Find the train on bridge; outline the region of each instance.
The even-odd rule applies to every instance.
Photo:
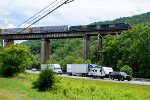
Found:
[[[52,26],[36,27],[31,27],[26,29],[24,28],[16,28],[6,29],[2,29],[0,32],[2,34],[21,34],[36,33],[51,33],[58,32],[62,32],[75,31],[73,32],[79,31],[83,31],[81,32],[88,31],[110,31],[123,30],[127,30],[131,27],[130,26],[129,24],[122,23],[119,23],[115,24],[110,24],[94,25],[88,25],[72,26],[68,27],[68,25],[56,26]]]

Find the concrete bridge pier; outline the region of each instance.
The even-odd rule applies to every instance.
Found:
[[[89,37],[86,33],[83,38],[83,58],[86,60],[90,59],[90,35]]]
[[[3,46],[6,47],[7,47],[12,44],[13,46],[14,42],[13,40],[4,39],[4,43]]]
[[[42,38],[41,41],[41,64],[45,64],[48,59],[49,59],[50,51],[49,46],[50,40],[48,39]]]

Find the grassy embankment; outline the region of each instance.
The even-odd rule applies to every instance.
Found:
[[[137,85],[129,84],[117,83],[98,81],[94,80],[76,79],[65,78],[61,78],[61,82],[59,86],[59,91],[47,92],[38,92],[34,89],[30,88],[32,87],[32,82],[37,79],[37,75],[31,74],[21,74],[17,77],[13,78],[0,78],[0,100],[150,100],[150,86]]]

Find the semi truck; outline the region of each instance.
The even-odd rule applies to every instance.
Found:
[[[91,76],[92,74],[91,73],[91,69],[92,67],[96,67],[98,65],[92,64],[67,64],[67,74],[72,75],[76,75],[87,76]]]
[[[50,69],[57,74],[58,74],[62,75],[62,71],[60,65],[58,64],[41,64],[41,70],[43,70],[47,68]]]
[[[98,66],[95,64],[67,64],[67,74],[72,75],[88,76],[95,77],[103,78],[110,74],[112,71],[113,73],[113,69],[109,67],[104,67]]]

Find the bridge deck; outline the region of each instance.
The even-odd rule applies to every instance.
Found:
[[[111,31],[73,31],[75,32],[71,31],[63,32],[59,32],[43,33],[33,33],[17,34],[2,34],[0,35],[0,39],[4,39],[17,40],[32,40],[44,38],[55,39],[71,38],[82,38],[85,34],[89,36],[97,36],[99,34],[103,36],[106,35],[110,34],[111,35],[115,35],[116,33],[118,34],[122,33],[120,32],[125,30],[113,30]]]

